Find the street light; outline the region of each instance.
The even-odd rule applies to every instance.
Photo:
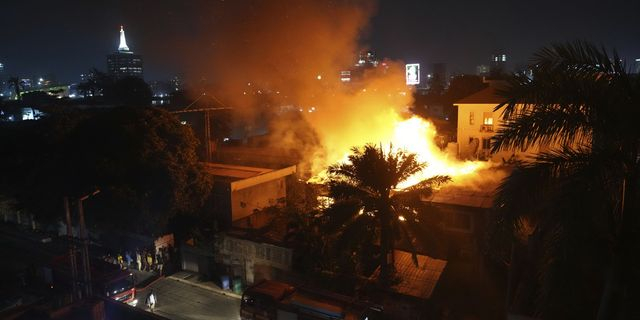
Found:
[[[89,194],[79,197],[77,202],[78,206],[79,219],[81,238],[83,245],[82,257],[83,259],[83,270],[85,290],[86,296],[88,297],[92,295],[92,288],[91,277],[90,262],[88,250],[88,235],[85,222],[83,206],[83,201],[93,196],[97,195],[101,191],[97,188],[95,191]]]

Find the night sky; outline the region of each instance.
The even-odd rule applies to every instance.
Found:
[[[509,0],[491,1],[463,0],[451,1],[403,0],[382,0],[361,42],[377,52],[379,56],[420,63],[446,62],[450,73],[474,73],[476,65],[487,63],[492,52],[501,49],[509,56],[511,66],[525,63],[535,50],[553,41],[584,39],[616,48],[627,61],[640,56],[640,24],[638,20],[640,1],[564,1],[560,0],[518,1]],[[109,1],[64,0],[58,1],[24,0],[20,1],[4,1],[0,7],[0,62],[5,63],[5,75],[18,75],[29,78],[53,73],[59,81],[79,81],[79,75],[93,66],[105,70],[105,56],[117,48],[119,24],[125,25],[129,47],[145,58],[145,76],[147,80],[164,79],[182,71],[182,61],[188,58],[179,42],[200,41],[215,14],[205,9],[211,1],[198,0],[186,1],[171,0]]]

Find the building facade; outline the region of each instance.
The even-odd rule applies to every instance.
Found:
[[[457,141],[458,157],[462,159],[481,160],[488,160],[496,162],[508,161],[514,159],[524,160],[536,153],[542,148],[536,147],[522,151],[518,151],[506,150],[495,153],[491,153],[491,140],[503,122],[502,117],[502,111],[495,111],[496,107],[506,101],[496,93],[496,86],[499,84],[494,84],[482,90],[460,100],[454,104],[458,110]]]
[[[123,27],[121,25],[120,34],[120,43],[117,51],[107,56],[107,71],[109,75],[115,79],[120,79],[131,76],[136,77],[143,78],[143,61],[142,56],[131,51],[127,45],[125,34]]]

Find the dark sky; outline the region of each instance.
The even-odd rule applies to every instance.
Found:
[[[553,41],[584,39],[616,48],[627,61],[640,56],[640,1],[514,0],[467,0],[447,1],[409,0],[381,0],[370,27],[362,42],[378,52],[378,56],[420,63],[447,62],[449,72],[475,72],[475,65],[486,63],[494,50],[503,49],[508,55],[511,66],[524,63],[535,50]],[[85,0],[23,0],[19,1],[4,1],[0,7],[0,62],[5,63],[5,76],[11,74],[27,77],[54,74],[61,81],[78,81],[79,74],[93,67],[105,70],[105,55],[117,48],[119,24],[125,25],[129,47],[145,57],[146,80],[162,79],[181,71],[180,61],[184,53],[176,37],[183,41],[200,41],[206,33],[207,20],[215,15],[204,9],[211,0],[136,0],[91,1]]]

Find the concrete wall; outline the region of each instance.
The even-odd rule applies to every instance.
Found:
[[[238,190],[231,191],[231,203],[232,221],[244,218],[252,214],[255,209],[259,210],[265,207],[277,205],[279,201],[283,201],[286,197],[286,185],[284,176],[274,180],[268,181]]]
[[[248,284],[264,279],[272,278],[281,271],[286,271],[290,270],[292,261],[292,249],[281,247],[272,244],[264,243],[228,236],[224,236],[218,244],[216,248],[218,261],[224,265],[230,266],[237,265],[241,266],[244,270],[244,277]]]

